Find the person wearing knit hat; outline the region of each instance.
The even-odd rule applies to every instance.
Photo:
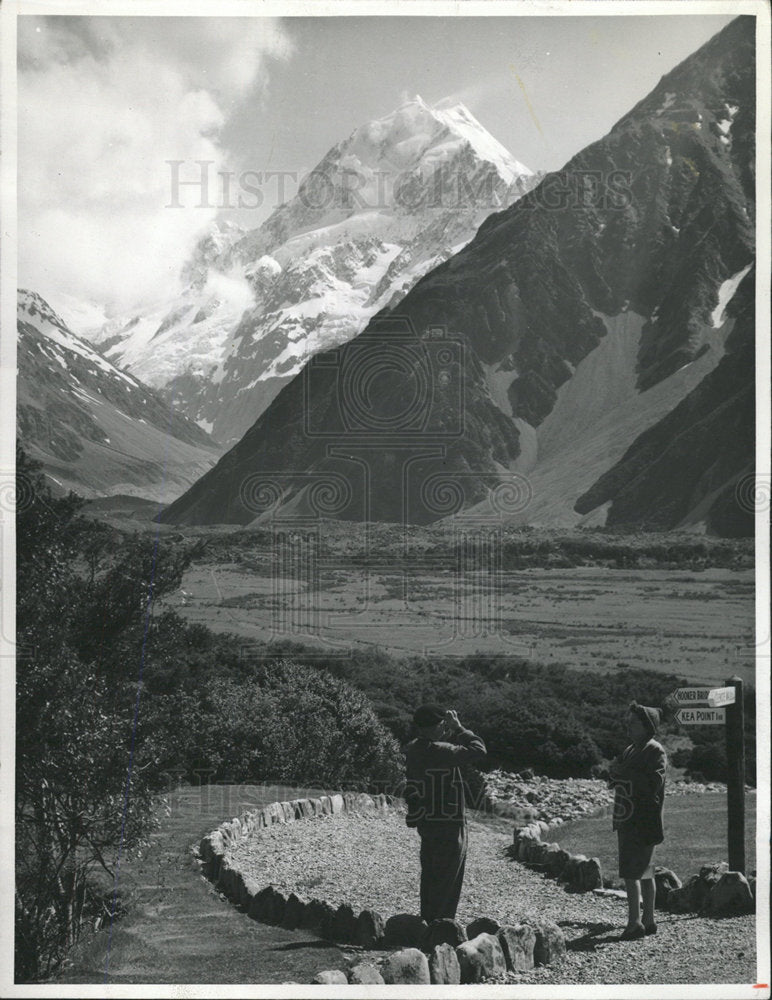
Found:
[[[408,827],[415,828],[420,836],[420,915],[427,923],[440,918],[455,918],[464,876],[467,847],[467,837],[463,780],[459,766],[481,761],[486,755],[485,745],[481,739],[461,724],[456,711],[443,709],[435,704],[424,704],[417,708],[412,719],[416,737],[405,746],[406,772],[405,798],[408,806],[406,820]]]
[[[657,932],[654,917],[655,886],[653,861],[655,846],[664,840],[663,811],[667,760],[664,748],[655,738],[661,718],[660,710],[632,701],[627,714],[627,730],[631,743],[609,768],[609,781],[615,789],[613,828],[618,833],[619,875],[625,882],[628,904],[628,922],[620,940],[634,940]]]

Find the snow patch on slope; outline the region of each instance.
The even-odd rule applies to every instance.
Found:
[[[726,308],[734,296],[739,286],[743,279],[748,273],[753,265],[751,263],[721,284],[718,293],[718,303],[711,315],[711,321],[713,329],[717,329],[722,326],[725,320],[725,314]]]

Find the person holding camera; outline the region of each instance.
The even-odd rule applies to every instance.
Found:
[[[456,711],[443,709],[433,704],[424,704],[416,710],[412,721],[417,736],[405,747],[406,779],[405,797],[408,807],[406,823],[420,834],[421,846],[420,913],[427,923],[440,918],[455,918],[464,876],[467,848],[467,834],[463,782],[460,765],[478,763],[486,756],[485,742],[461,724]]]
[[[657,932],[654,916],[655,888],[653,859],[655,846],[664,840],[663,816],[666,768],[667,764],[665,750],[655,737],[660,720],[660,710],[631,702],[627,716],[628,737],[633,741],[612,763],[609,770],[609,782],[615,789],[613,828],[618,833],[619,875],[625,882],[628,905],[628,923],[619,940],[634,940]]]

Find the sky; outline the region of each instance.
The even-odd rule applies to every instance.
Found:
[[[365,122],[382,117],[418,94],[430,105],[462,102],[515,157],[533,170],[558,170],[573,154],[602,136],[669,71],[728,23],[732,16],[348,17],[229,18],[23,16],[18,19],[19,111],[19,282],[56,303],[87,300],[118,314],[166,295],[198,238],[219,214],[256,227],[333,145]],[[283,174],[261,183],[262,204],[236,209],[240,178],[246,170]],[[209,202],[202,207],[199,184],[173,190],[173,170],[180,180],[200,179],[203,160],[210,180]],[[230,211],[222,212],[222,174],[232,173]]]

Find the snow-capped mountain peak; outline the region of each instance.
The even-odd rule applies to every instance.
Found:
[[[277,207],[260,226],[246,233],[221,222],[203,236],[182,275],[186,289],[159,308],[150,309],[118,330],[114,327],[94,339],[110,357],[148,383],[174,397],[175,404],[225,445],[237,440],[313,353],[343,344],[362,330],[372,315],[406,293],[421,276],[464,246],[491,212],[505,208],[537,183],[539,178],[510,155],[460,103],[443,109],[432,108],[418,96],[388,114],[360,126],[331,149],[302,181],[293,197]]]

